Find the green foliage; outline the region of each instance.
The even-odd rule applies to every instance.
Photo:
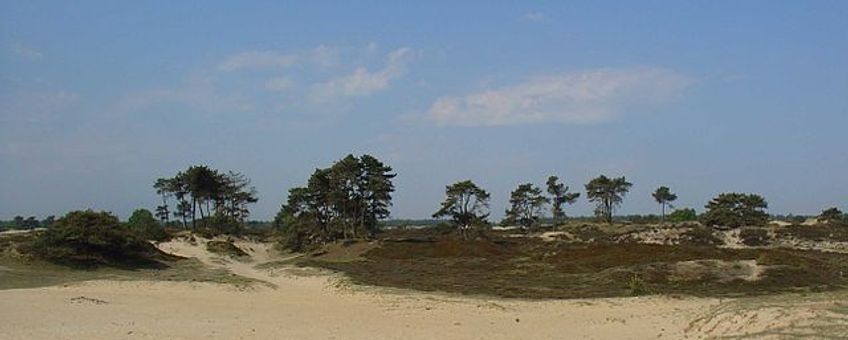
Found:
[[[823,210],[818,219],[828,222],[832,222],[843,221],[848,217],[842,211],[835,207],[833,207]]]
[[[543,196],[541,189],[529,183],[525,184],[520,184],[511,194],[509,202],[511,206],[505,211],[507,222],[520,224],[524,229],[528,229],[537,225],[541,214],[545,204],[551,202],[547,197]]]
[[[298,187],[290,189],[288,198],[275,219],[275,224],[285,229],[287,247],[298,250],[311,245],[323,244],[337,240],[372,236],[377,230],[379,221],[389,216],[389,208],[394,190],[392,169],[371,155],[364,155],[359,158],[349,155],[335,163],[329,168],[317,169],[309,179],[306,187]]]
[[[152,245],[138,237],[127,229],[120,225],[118,218],[107,212],[95,212],[91,210],[71,212],[56,221],[34,242],[32,251],[37,255],[49,261],[63,264],[92,266],[105,265],[146,265],[153,264],[152,258],[158,254],[157,250]]]
[[[208,251],[219,255],[228,257],[236,259],[241,259],[248,258],[250,255],[230,241],[217,240],[214,240],[207,242],[206,247]]]
[[[632,277],[628,281],[628,288],[630,296],[637,296],[646,295],[651,293],[645,281],[638,276],[639,275],[634,273]]]
[[[625,177],[609,178],[604,175],[601,175],[585,185],[588,200],[596,204],[595,214],[607,222],[611,223],[615,207],[619,206],[626,194],[632,186],[632,183],[626,181]]]
[[[249,217],[249,210],[247,206],[258,201],[257,194],[255,188],[250,186],[250,180],[242,174],[235,172],[222,173],[206,166],[192,166],[171,178],[160,178],[153,184],[156,191],[162,198],[162,204],[156,207],[156,215],[164,224],[168,224],[170,214],[182,221],[184,227],[188,227],[188,221],[191,220],[191,226],[197,228],[197,222],[201,220],[201,226],[212,227],[216,226],[202,224],[222,219],[229,221],[234,220],[241,224]],[[170,210],[169,199],[172,197],[176,198],[177,202],[174,210]],[[219,219],[212,219],[213,215]]]
[[[449,217],[452,221],[455,228],[461,233],[464,238],[470,238],[472,228],[476,226],[483,226],[488,224],[487,219],[489,215],[489,204],[490,194],[469,180],[466,180],[447,186],[445,191],[446,197],[438,211],[432,215],[434,218]]]
[[[697,221],[697,214],[695,210],[691,208],[683,208],[681,209],[677,209],[667,216],[669,220],[674,223],[678,223],[692,221]]]
[[[579,197],[581,193],[569,193],[570,188],[562,183],[558,183],[559,179],[557,176],[550,176],[546,182],[547,188],[547,192],[552,196],[550,197],[553,222],[554,225],[558,225],[566,216],[562,207],[566,204],[574,204]]]
[[[127,227],[140,238],[146,240],[151,240],[160,241],[167,238],[167,234],[161,224],[158,222],[150,211],[146,209],[136,209],[127,222]]]
[[[717,197],[710,201],[706,206],[707,211],[702,216],[702,221],[705,225],[712,226],[721,226],[735,228],[743,226],[760,226],[765,225],[768,221],[768,215],[764,210],[769,206],[763,197],[755,194],[727,193],[722,193]]]
[[[669,188],[665,186],[660,186],[652,195],[652,196],[656,202],[660,204],[661,208],[661,215],[663,222],[665,219],[665,210],[666,206],[673,208],[671,202],[675,201],[678,198],[676,194],[672,193]]]

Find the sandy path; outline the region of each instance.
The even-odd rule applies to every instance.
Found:
[[[403,292],[372,288],[350,289],[336,287],[338,280],[331,276],[297,276],[254,269],[252,263],[229,262],[223,264],[200,248],[186,244],[163,244],[163,248],[185,255],[197,256],[202,262],[229,268],[234,272],[273,283],[277,288],[259,287],[245,291],[230,286],[200,283],[94,281],[69,286],[0,291],[0,339],[122,339],[138,338],[161,339],[445,339],[552,339],[575,338],[598,339],[663,339],[700,338],[706,335],[741,335],[748,331],[792,324],[799,318],[821,318],[829,315],[811,313],[824,309],[804,306],[806,314],[794,309],[769,309],[766,314],[742,313],[715,299],[679,299],[663,297],[555,301],[528,301],[451,297],[445,295]],[[775,325],[762,320],[775,314],[790,315]],[[268,260],[268,248],[253,248],[257,258]]]

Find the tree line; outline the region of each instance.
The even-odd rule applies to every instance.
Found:
[[[340,240],[371,237],[378,231],[380,222],[389,217],[395,177],[392,167],[372,156],[366,154],[361,156],[348,155],[326,168],[317,168],[302,187],[291,188],[273,222],[274,227],[283,232],[290,246],[294,248]],[[249,206],[258,201],[256,190],[245,175],[234,171],[224,172],[203,165],[194,165],[169,177],[158,178],[152,186],[162,200],[153,213],[144,209],[137,210],[126,225],[142,238],[153,239],[164,237],[161,226],[178,226],[184,228],[214,228],[223,233],[232,233],[241,230],[250,214]],[[516,225],[525,231],[539,227],[547,215],[554,226],[561,224],[567,218],[566,209],[581,198],[582,193],[574,190],[556,176],[549,176],[542,187],[531,183],[521,183],[509,194],[509,204],[501,225]],[[766,224],[769,218],[766,199],[760,195],[743,193],[722,193],[706,204],[706,211],[699,216],[692,208],[676,209],[667,217],[674,222],[700,220],[704,225],[732,227]],[[469,179],[446,185],[444,199],[431,217],[439,219],[447,219],[458,233],[467,238],[475,228],[491,226],[489,205],[491,197],[489,192]],[[624,177],[609,177],[601,174],[584,185],[585,198],[595,206],[594,212],[597,219],[610,224],[633,184]],[[668,186],[660,186],[650,195],[659,206],[660,221],[665,222],[667,209],[673,209],[678,196]],[[2,223],[5,229],[45,228],[55,222],[52,216],[40,221],[34,217],[25,218],[18,216],[12,221]],[[820,219],[828,221],[842,221],[848,219],[839,209],[831,208],[822,212]]]
[[[165,224],[169,224],[171,216],[182,223],[183,227],[188,228],[190,222],[191,228],[197,228],[199,220],[203,226],[241,226],[249,215],[248,205],[258,201],[256,189],[250,185],[250,180],[241,173],[231,171],[224,173],[204,165],[197,165],[188,168],[172,177],[165,177],[157,179],[153,186],[157,193],[161,198],[161,204],[157,206],[155,215]],[[173,209],[170,204],[172,198],[176,201]]]

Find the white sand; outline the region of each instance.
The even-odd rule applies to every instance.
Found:
[[[729,306],[739,301],[711,299],[659,297],[553,301],[528,301],[461,297],[374,288],[350,288],[339,284],[339,277],[328,275],[302,276],[254,269],[252,263],[222,262],[198,247],[182,242],[160,244],[162,249],[185,255],[195,256],[210,265],[225,266],[238,274],[268,281],[277,288],[261,287],[241,290],[232,286],[200,283],[95,281],[61,287],[10,290],[0,291],[0,339],[208,339],[511,339],[656,339],[698,338],[705,336],[742,335],[746,333],[813,322],[824,317],[831,302],[808,303],[741,312]],[[255,258],[270,259],[266,246],[240,245],[252,248]],[[783,318],[772,322],[775,313]]]

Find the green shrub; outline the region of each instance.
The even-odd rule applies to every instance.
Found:
[[[697,220],[697,214],[695,210],[691,208],[681,208],[683,209],[678,209],[674,211],[668,215],[668,219],[670,222],[677,223],[684,222],[693,221]]]
[[[145,209],[137,209],[132,214],[127,223],[129,230],[142,239],[147,240],[161,241],[167,239],[168,235],[165,231],[163,226],[156,220],[151,212]]]
[[[755,194],[727,193],[723,193],[711,200],[706,206],[707,211],[702,216],[702,221],[705,225],[712,226],[721,226],[735,228],[743,226],[761,226],[766,224],[768,220],[768,215],[764,210],[769,206],[763,197]]]
[[[634,273],[632,277],[628,280],[629,295],[633,296],[637,296],[646,295],[651,293],[647,285],[647,283],[636,274]]]
[[[213,253],[223,256],[234,258],[246,258],[250,255],[229,241],[216,240],[208,241],[206,246],[207,250]]]
[[[117,217],[107,212],[95,212],[91,210],[71,212],[56,221],[33,243],[32,251],[35,255],[52,262],[71,265],[92,266],[107,265],[130,266],[145,266],[158,264],[154,259],[161,255],[156,248],[121,225]]]

